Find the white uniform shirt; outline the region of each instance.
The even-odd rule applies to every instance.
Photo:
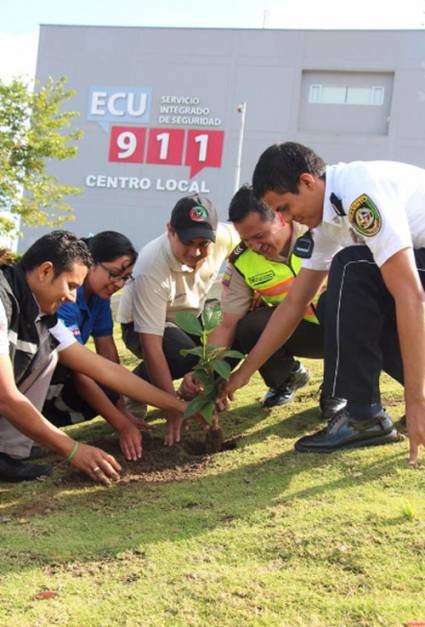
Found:
[[[212,244],[207,257],[194,269],[180,263],[174,256],[166,233],[147,244],[140,252],[134,270],[135,281],[125,286],[121,297],[118,311],[117,320],[122,323],[134,322],[134,328],[136,332],[162,336],[167,323],[174,323],[177,311],[189,311],[197,315],[202,311],[207,295],[216,279],[222,264],[239,240],[237,233],[231,225],[219,223],[216,236],[216,242]]]
[[[356,244],[367,245],[373,254],[376,264],[380,267],[394,254],[408,247],[418,248],[425,247],[425,170],[408,164],[386,161],[343,163],[327,167],[324,206],[322,223],[312,231],[314,246],[312,258],[303,260],[303,267],[316,270],[328,270],[333,256],[342,248]],[[333,192],[341,201],[346,216],[339,216],[333,207],[329,197]]]

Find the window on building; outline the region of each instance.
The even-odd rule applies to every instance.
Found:
[[[315,84],[311,84],[309,91],[309,103],[314,104],[324,104],[369,105],[382,106],[384,103],[384,86],[361,87]]]

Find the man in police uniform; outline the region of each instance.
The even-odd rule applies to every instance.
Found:
[[[235,348],[247,354],[256,343],[273,312],[276,305],[284,299],[300,268],[301,259],[292,253],[296,239],[306,230],[299,226],[286,222],[280,214],[276,214],[267,206],[256,199],[250,187],[242,186],[234,196],[229,206],[229,218],[242,240],[231,254],[223,279],[223,286],[221,298],[222,322],[208,339],[211,343]],[[269,389],[263,401],[263,406],[270,407],[290,402],[296,390],[306,384],[309,379],[308,372],[300,362],[294,360],[293,355],[314,358],[323,358],[323,340],[322,329],[316,316],[314,304],[309,304],[299,325],[287,343],[276,351],[259,370]]]
[[[180,378],[195,366],[197,359],[191,356],[183,357],[180,353],[181,349],[192,349],[200,338],[192,338],[175,324],[176,312],[188,311],[198,315],[202,312],[208,294],[216,279],[222,264],[239,240],[232,226],[218,222],[216,210],[208,198],[198,195],[181,198],[173,209],[166,232],[146,245],[139,254],[134,270],[135,281],[125,287],[121,300],[117,317],[122,326],[123,340],[128,348],[144,361],[134,370],[137,375],[170,393],[175,394],[173,380]],[[179,441],[183,415],[176,412],[168,412],[167,417],[166,445]]]
[[[326,452],[343,448],[396,441],[397,434],[389,417],[382,409],[379,390],[379,374],[382,369],[404,384],[407,422],[410,441],[410,463],[416,463],[419,446],[425,444],[425,281],[425,171],[412,165],[390,162],[358,162],[328,166],[310,149],[294,142],[269,147],[260,158],[255,170],[253,180],[255,194],[289,221],[294,220],[312,229],[310,243],[303,266],[286,299],[276,310],[260,340],[228,384],[227,391],[230,397],[294,330],[305,308],[329,272],[325,317],[325,366],[324,393],[345,397],[348,405],[332,419],[326,429],[297,441],[296,450]]]

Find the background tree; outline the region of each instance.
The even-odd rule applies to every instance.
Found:
[[[71,219],[72,207],[65,201],[65,197],[71,194],[79,193],[79,188],[60,184],[57,177],[47,174],[47,167],[49,160],[61,160],[76,156],[77,152],[76,142],[81,136],[81,130],[67,130],[78,113],[70,111],[61,113],[61,105],[75,94],[72,90],[65,91],[65,78],[55,81],[50,78],[44,86],[37,86],[33,92],[27,84],[20,80],[13,80],[9,85],[0,81],[0,210],[7,210],[20,217],[23,224],[30,225],[55,226],[62,224],[66,220]],[[13,220],[0,216],[0,234],[10,233],[15,227]],[[67,215],[59,215],[63,211]]]

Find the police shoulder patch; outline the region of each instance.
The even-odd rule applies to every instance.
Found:
[[[350,208],[348,216],[349,221],[355,230],[361,235],[365,237],[372,237],[380,231],[382,224],[381,214],[372,199],[366,194],[362,194],[352,202]]]
[[[231,279],[235,269],[233,265],[229,263],[228,263],[222,277],[222,284],[225,288],[230,286]]]

